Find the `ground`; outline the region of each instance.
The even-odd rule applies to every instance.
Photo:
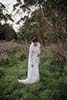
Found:
[[[27,74],[27,70],[28,56],[28,50],[29,46],[24,44],[25,43],[21,43],[21,44],[11,41],[12,42],[1,41],[0,44],[0,100],[67,100],[67,63],[65,63],[64,70],[59,70],[60,68],[60,66],[57,66],[57,62],[53,56],[53,55],[48,54],[48,52],[44,49],[42,50],[40,63],[39,70],[40,68],[40,81],[34,84],[29,85],[25,85],[20,83],[19,84],[17,80],[19,79],[23,79],[26,78]]]

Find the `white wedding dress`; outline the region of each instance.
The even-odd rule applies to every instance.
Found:
[[[27,78],[22,80],[17,80],[21,83],[28,84],[36,83],[35,82],[39,81],[39,56],[38,56],[40,53],[40,43],[37,44],[37,46],[34,46],[33,43],[32,43],[29,50],[29,54],[28,67],[28,73]],[[33,67],[30,65],[35,65]]]

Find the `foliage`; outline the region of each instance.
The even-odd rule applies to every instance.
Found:
[[[59,73],[56,69],[56,72],[52,71],[51,72],[51,66],[54,65],[55,65],[54,68],[58,68],[58,66],[54,64],[58,63],[54,60],[53,60],[52,56],[47,54],[47,52],[43,51],[42,50],[40,65],[40,82],[34,83],[36,84],[27,85],[21,84],[17,82],[18,79],[22,79],[26,78],[27,74],[27,60],[29,59],[25,58],[22,62],[20,58],[18,58],[19,54],[21,57],[22,53],[26,53],[26,51],[21,51],[21,53],[17,51],[15,52],[14,52],[8,55],[12,55],[10,56],[9,56],[11,60],[9,66],[6,67],[5,63],[4,65],[0,65],[0,88],[1,86],[0,91],[0,99],[5,100],[32,100],[30,99],[39,100],[64,100],[62,99],[67,100],[67,85],[66,81],[67,73],[66,75],[67,71],[67,70],[64,70],[64,75],[62,76],[61,74],[59,77]],[[48,67],[48,63],[50,68],[50,69],[46,68]],[[53,63],[53,64],[51,63],[52,61]],[[67,69],[67,66],[66,67]]]
[[[8,24],[3,24],[5,25],[0,25],[0,40],[8,40],[17,39],[17,37],[16,33],[12,27]]]
[[[56,0],[31,0],[33,1],[29,0],[24,0],[24,4],[21,0],[15,0],[17,1],[15,5],[13,5],[13,11],[16,12],[15,14],[20,12],[20,10],[23,12],[28,12],[28,15],[23,16],[25,17],[22,16],[20,19],[17,23],[18,24],[22,21],[26,22],[25,23],[22,29],[20,27],[20,31],[21,35],[20,37],[23,37],[20,39],[24,39],[23,36],[25,37],[27,41],[30,41],[31,39],[34,35],[33,33],[37,33],[36,34],[38,37],[40,41],[44,46],[45,42],[44,44],[45,40],[45,37],[43,33],[48,33],[47,38],[50,38],[48,39],[52,38],[52,39],[57,41],[59,37],[60,38],[61,38],[62,41],[64,41],[67,36],[67,17],[66,19],[67,13],[67,4],[66,0],[58,0],[60,1]],[[6,8],[1,2],[0,4],[0,8],[1,12],[0,10],[1,21],[4,17],[7,22],[8,19],[12,20],[12,15],[8,14],[7,11],[6,12],[6,13],[4,16],[3,10],[8,10]],[[30,13],[31,12],[31,8],[34,4],[35,7],[38,7],[38,10],[35,10],[33,14],[32,12],[31,18],[29,20],[29,16],[28,16]],[[31,22],[35,22],[33,23],[37,22],[37,24],[32,26],[31,27]]]
[[[22,53],[20,57],[21,61],[24,61],[27,57],[26,53]]]
[[[43,9],[39,9],[34,12],[32,14],[31,18],[27,19],[27,21],[25,21],[24,26],[20,28],[20,30],[21,34],[25,34],[24,35],[27,40],[27,41],[31,41],[31,37],[36,36],[39,38],[40,42],[44,45],[44,44],[46,41],[47,39],[47,42],[53,42],[57,43],[59,39],[60,40],[63,42],[65,42],[67,39],[66,25],[65,21],[63,17],[60,16],[62,15],[58,15],[58,17],[55,16],[55,11],[53,11],[54,9],[52,11],[50,15],[46,17],[45,14],[47,14],[46,11],[44,15]],[[28,37],[29,35],[29,39]],[[44,34],[45,33],[47,34]]]
[[[31,37],[36,36],[37,36],[42,44],[45,45],[46,40],[48,42],[53,42],[57,43],[59,39],[63,42],[66,42],[67,40],[67,26],[66,28],[67,24],[67,20],[66,18],[67,14],[66,10],[67,10],[66,4],[67,6],[66,0],[62,1],[64,0],[58,0],[60,1],[56,0],[49,0],[51,1],[47,0],[46,1],[44,0],[36,0],[34,1],[26,0],[24,1],[26,6],[30,7],[31,6],[32,8],[32,5],[36,5],[36,7],[38,3],[39,5],[38,10],[36,10],[31,14],[31,18],[27,18],[25,21],[24,26],[23,24],[23,29],[21,26],[20,30],[21,34],[24,34],[25,38],[26,36],[27,41],[31,41]],[[46,33],[48,34],[43,34]],[[29,39],[28,37],[29,35]]]
[[[0,2],[0,23],[1,25],[1,21],[4,20],[6,22],[9,20],[14,21],[12,18],[11,14],[8,14],[8,12],[5,5],[4,4]],[[5,12],[5,13],[4,14],[4,12]]]
[[[20,35],[25,42],[26,39],[27,42],[31,42],[32,39],[35,35],[34,28],[30,26],[32,25],[29,24],[29,21],[26,21],[24,27],[19,29],[21,33],[21,35]]]

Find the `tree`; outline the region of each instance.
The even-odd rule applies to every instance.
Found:
[[[16,34],[13,28],[8,24],[5,23],[9,20],[11,20],[13,22],[15,21],[12,19],[12,15],[10,14],[8,14],[8,12],[5,6],[5,5],[0,2],[0,40],[9,40],[17,38]],[[2,25],[2,21],[6,22],[4,23],[6,24]],[[5,13],[4,14],[4,12],[5,12]]]
[[[0,40],[8,40],[9,41],[13,39],[17,39],[17,36],[13,28],[8,24],[3,24],[5,25],[0,25]]]
[[[46,38],[46,36],[50,38],[48,39],[52,41],[52,40],[56,42],[59,38],[63,41],[65,41],[67,36],[67,17],[66,19],[67,13],[67,4],[66,0],[58,0],[60,1],[56,0],[31,0],[33,1],[29,0],[24,0],[24,4],[21,3],[21,0],[17,0],[17,4],[14,5],[14,11],[20,4],[20,9],[22,9],[25,13],[25,11],[29,11],[29,12],[31,11],[30,7],[34,6],[32,5],[38,6],[38,10],[33,13],[32,14],[31,18],[27,17],[21,18],[19,22],[18,20],[18,25],[20,21],[24,20],[25,21],[24,28],[25,26],[26,25],[26,27],[30,27],[31,27],[30,25],[33,20],[33,23],[37,22],[37,24],[33,26],[32,26],[34,31],[36,32],[33,32],[39,34],[39,36],[38,36],[44,45],[44,38],[43,38],[45,34],[42,33],[49,33],[45,36]],[[29,20],[30,21],[28,25],[29,26],[27,26],[26,23],[27,21],[25,20]],[[29,30],[27,33],[30,32]]]
[[[5,5],[0,2],[0,23],[1,25],[1,21],[4,20],[6,22],[9,20],[14,21],[11,16],[11,14],[8,14],[8,12],[5,6]],[[4,12],[5,12],[5,13],[4,14]]]

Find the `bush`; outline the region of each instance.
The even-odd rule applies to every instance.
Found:
[[[27,57],[25,53],[22,53],[20,57],[21,61],[24,61]]]
[[[2,54],[0,57],[0,65],[5,65],[3,64],[8,65],[10,61],[10,57],[9,59],[8,55]]]
[[[52,57],[50,58],[48,63],[50,64],[47,65],[47,69],[51,72],[60,72],[58,73],[62,74],[64,70],[64,63],[58,60],[54,57]]]
[[[0,69],[0,78],[4,78],[3,77],[5,74],[3,69]]]

